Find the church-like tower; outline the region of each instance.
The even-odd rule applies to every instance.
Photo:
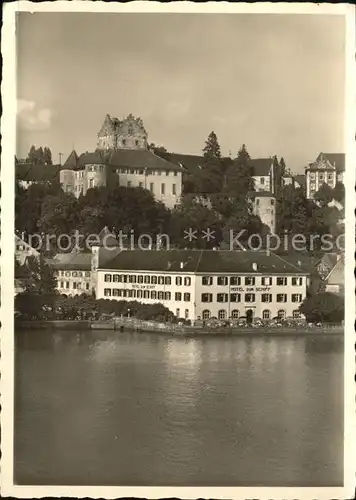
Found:
[[[125,119],[121,120],[111,117],[108,113],[105,118],[102,126],[98,134],[97,148],[101,150],[130,149],[147,149],[147,133],[140,118],[136,118],[130,113]]]

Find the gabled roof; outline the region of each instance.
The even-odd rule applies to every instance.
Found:
[[[15,168],[15,175],[17,180],[24,181],[49,182],[55,179],[59,176],[59,172],[61,167],[60,165],[50,165],[38,164],[25,163],[21,164],[17,164]]]
[[[257,158],[255,159],[250,159],[248,163],[249,163],[251,170],[251,175],[254,176],[268,176],[270,171],[271,166],[273,163],[273,159],[271,158]]]
[[[344,171],[345,169],[345,154],[343,153],[322,153],[325,158],[335,167],[337,171]]]
[[[162,158],[156,155],[152,151],[141,149],[142,150],[119,149],[112,152],[109,158],[109,164],[113,167],[124,167],[139,168],[151,170],[182,171],[181,167]]]
[[[108,261],[100,268],[107,270],[163,271],[186,273],[190,272],[201,273],[236,273],[259,274],[263,273],[278,274],[308,274],[308,272],[288,262],[282,258],[274,254],[261,251],[257,251],[203,250],[173,250],[169,251],[159,250],[126,250],[121,252],[112,259]],[[254,268],[256,263],[257,269]],[[183,269],[181,266],[183,262]]]
[[[72,151],[65,162],[64,161],[63,167],[66,167],[70,169],[74,170],[78,167],[78,163],[79,159],[77,154],[75,150],[72,150]]]
[[[336,264],[335,265],[328,275],[325,280],[328,285],[344,285],[344,269],[345,265],[343,256],[336,262]]]
[[[78,163],[80,167],[84,167],[87,164],[106,164],[106,161],[105,154],[100,151],[95,151],[93,152],[86,152],[80,155]]]

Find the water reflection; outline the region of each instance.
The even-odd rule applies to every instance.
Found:
[[[273,337],[204,337],[187,339],[143,334],[120,334],[116,332],[42,332],[19,332],[16,338],[16,415],[15,465],[17,482],[32,484],[56,484],[231,485],[336,485],[342,481],[342,411],[343,343],[341,338]]]

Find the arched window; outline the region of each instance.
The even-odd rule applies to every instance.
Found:
[[[210,319],[211,315],[211,314],[210,310],[205,310],[202,312],[202,316],[203,320]]]
[[[262,318],[265,320],[269,320],[271,317],[271,311],[266,309],[264,311],[263,309]]]
[[[239,317],[239,311],[235,309],[233,311],[232,309],[231,315],[232,319],[238,319]]]
[[[227,310],[221,309],[223,310],[219,310],[218,315],[218,319],[226,319],[227,316],[226,311]]]
[[[284,318],[285,320],[286,314],[285,310],[279,310],[277,314],[278,318],[278,319],[283,320]]]
[[[299,319],[301,316],[301,314],[299,310],[294,310],[293,313],[293,318],[295,319]]]

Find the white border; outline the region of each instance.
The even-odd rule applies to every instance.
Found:
[[[78,1],[71,2],[63,1],[40,3],[20,1],[4,5],[2,36],[3,73],[2,92],[3,114],[1,124],[2,140],[1,173],[2,188],[1,197],[1,265],[1,293],[1,392],[2,398],[1,427],[2,431],[1,448],[1,495],[21,498],[62,497],[77,497],[106,498],[129,497],[160,498],[176,497],[188,499],[201,498],[252,498],[269,499],[273,498],[290,499],[302,498],[313,499],[340,499],[353,497],[355,482],[355,454],[354,450],[355,436],[355,389],[354,380],[355,364],[354,347],[355,289],[354,274],[355,222],[354,212],[355,198],[354,192],[356,156],[355,152],[356,76],[354,60],[355,44],[355,8],[350,4],[324,4],[294,3],[286,4],[256,3],[252,4],[220,2],[210,2],[202,4],[186,2],[163,3],[155,2],[133,2],[125,4]],[[345,16],[347,39],[345,56],[347,62],[345,116],[345,149],[347,161],[345,177],[346,194],[346,258],[345,281],[346,311],[345,359],[345,435],[344,486],[336,488],[244,487],[107,487],[65,486],[21,486],[13,484],[13,362],[14,340],[13,336],[14,254],[14,171],[13,167],[16,136],[16,84],[15,15],[18,11],[43,12],[115,12],[224,13],[327,14]],[[332,85],[332,76],[327,85]]]

